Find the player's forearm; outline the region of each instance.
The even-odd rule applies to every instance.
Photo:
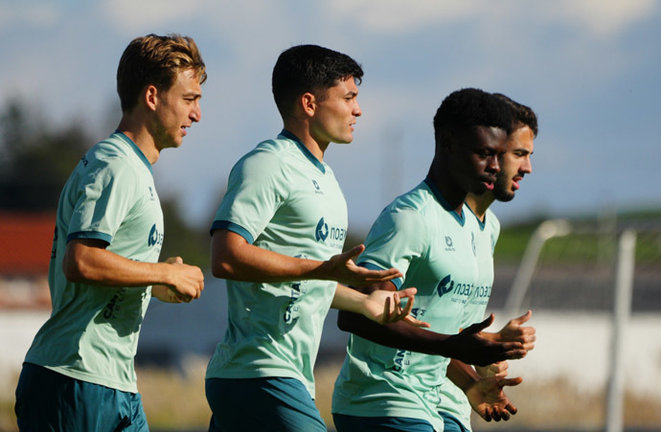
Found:
[[[443,342],[448,338],[448,335],[438,333],[411,326],[401,321],[383,325],[375,322],[361,315],[355,313],[344,311],[340,311],[338,317],[338,326],[341,330],[350,332],[356,335],[384,346],[435,355],[442,355]]]
[[[170,265],[162,263],[144,263],[131,260],[107,250],[94,241],[84,240],[73,240],[67,246],[63,262],[63,271],[68,280],[75,282],[109,286],[146,286],[159,283],[168,284],[172,281]]]
[[[451,359],[446,372],[447,377],[458,387],[465,392],[470,386],[480,379],[480,377],[474,368],[467,364],[455,359]]]
[[[337,309],[344,311],[352,312],[358,314],[365,314],[365,307],[364,305],[367,295],[355,289],[350,288],[342,284],[338,284],[336,290],[331,306],[331,308]]]
[[[324,279],[318,270],[322,265],[321,261],[297,258],[291,257],[251,245],[242,237],[237,234],[224,230],[219,230],[214,233],[212,240],[212,272],[215,277],[234,280],[260,282],[281,282],[311,279]]]

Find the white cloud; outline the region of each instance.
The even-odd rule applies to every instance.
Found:
[[[132,33],[139,32],[145,28],[150,28],[166,24],[178,19],[187,18],[193,16],[198,17],[203,14],[205,0],[187,0],[185,4],[181,2],[157,0],[143,0],[139,1],[131,0],[114,0],[112,1],[104,1],[100,7],[103,16],[117,26],[121,26],[125,30]]]
[[[404,34],[416,32],[421,28],[448,23],[459,23],[469,18],[474,22],[484,21],[487,26],[490,19],[508,17],[511,23],[520,20],[534,20],[542,24],[560,24],[565,23],[599,37],[611,37],[629,28],[648,16],[659,4],[654,0],[559,0],[532,3],[515,0],[497,2],[473,0],[458,1],[419,0],[408,2],[397,0],[365,0],[358,2],[351,0],[336,0],[325,4],[329,14],[334,15],[340,19],[352,19],[369,30],[381,33],[399,33]]]
[[[30,28],[46,28],[56,23],[62,15],[57,5],[49,3],[35,4],[27,4],[20,2],[12,2],[0,4],[0,27],[7,27],[11,25],[18,26],[26,26]]]
[[[578,1],[564,0],[565,1],[543,2],[545,14],[555,20],[565,21],[579,27],[583,27],[596,37],[611,37],[633,26],[639,21],[644,19],[653,12],[659,3],[654,0],[629,0],[625,1],[613,0],[582,0]]]
[[[483,9],[478,1],[469,0],[465,1],[441,2],[437,0],[419,0],[407,2],[399,0],[366,0],[358,2],[351,0],[337,0],[327,4],[328,12],[340,16],[349,16],[355,19],[370,30],[381,32],[389,32],[408,33],[416,30],[420,27],[455,20],[474,15]]]

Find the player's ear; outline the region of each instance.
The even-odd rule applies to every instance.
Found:
[[[301,95],[299,99],[299,103],[303,111],[307,116],[311,117],[315,115],[317,104],[316,97],[311,92],[307,92]]]
[[[151,85],[146,86],[143,95],[143,99],[145,104],[150,110],[154,111],[156,110],[156,106],[158,102],[158,90],[155,85],[149,84]]]

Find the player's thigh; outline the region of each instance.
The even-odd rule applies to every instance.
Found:
[[[427,420],[404,417],[366,417],[346,415],[333,413],[333,417],[336,428],[338,432],[375,432],[388,431],[393,432],[397,431],[412,432],[435,432],[433,427]]]
[[[23,367],[16,391],[16,401],[15,410],[20,431],[59,430],[66,431],[105,432],[121,431],[144,432],[148,430],[139,395],[116,390],[71,378],[37,365],[26,363]]]
[[[326,427],[314,402],[304,385],[298,380],[290,378],[223,379],[217,378],[206,379],[206,394],[212,413],[209,431],[220,432],[242,430],[262,430],[287,432],[304,431],[326,431]]]

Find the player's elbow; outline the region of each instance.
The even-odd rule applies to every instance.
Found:
[[[89,281],[92,275],[90,267],[86,265],[84,260],[79,259],[75,254],[67,253],[63,259],[62,266],[63,274],[69,282],[77,283]]]
[[[214,277],[224,279],[231,279],[235,274],[234,270],[234,266],[227,260],[221,259],[220,258],[212,260],[212,273]]]

